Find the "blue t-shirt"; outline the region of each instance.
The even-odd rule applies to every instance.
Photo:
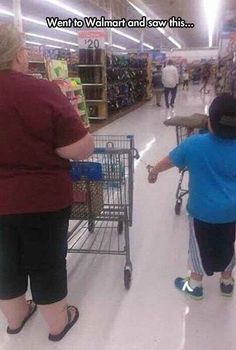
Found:
[[[219,138],[212,134],[208,134],[191,136],[169,154],[172,164],[180,168],[187,167],[189,174],[189,197],[187,207],[189,214],[195,218],[208,223],[228,223],[236,221],[236,140],[228,140]]]

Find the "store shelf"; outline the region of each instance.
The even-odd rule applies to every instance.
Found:
[[[86,100],[86,102],[93,103],[93,102],[95,103],[99,103],[108,102],[105,100]]]
[[[38,61],[34,60],[36,61],[29,61],[30,64],[45,64],[45,62],[43,61]]]
[[[107,117],[101,118],[103,117],[89,117],[90,120],[103,120],[107,119]]]
[[[63,89],[63,91],[67,93],[68,92],[72,92],[81,91],[82,90],[82,86],[78,86],[78,87],[70,89]]]
[[[86,83],[82,84],[82,86],[89,87],[90,86],[94,87],[98,86],[103,87],[104,85],[104,83]]]
[[[77,65],[75,66],[83,68],[88,67],[104,67],[104,65],[100,64],[94,64],[88,65],[90,64],[85,64],[83,65],[82,63],[81,65]]]

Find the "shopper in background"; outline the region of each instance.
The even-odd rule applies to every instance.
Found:
[[[69,174],[69,159],[86,159],[93,151],[93,141],[91,136],[80,122],[74,109],[67,99],[54,84],[44,80],[37,80],[25,74],[28,68],[28,58],[23,35],[9,25],[0,25],[0,172],[0,308],[8,322],[7,333],[12,334],[19,333],[38,306],[49,328],[49,339],[53,341],[59,341],[77,321],[79,316],[78,308],[67,305],[67,276],[66,265],[67,243],[67,233],[72,201],[72,186]],[[28,277],[29,277],[33,301],[26,301],[25,294],[27,290]]]
[[[186,69],[183,74],[183,89],[184,91],[186,86],[187,90],[189,89],[189,73],[187,69]]]
[[[203,84],[200,90],[201,94],[203,90],[204,94],[208,94],[209,92],[209,90],[207,90],[207,86],[208,86],[211,74],[210,66],[207,64],[203,67],[202,74],[202,82]]]
[[[156,100],[156,105],[159,107],[161,107],[161,98],[163,93],[164,87],[163,89],[162,78],[162,67],[161,65],[157,65],[156,68],[156,70],[154,71],[152,80],[153,92],[155,94]]]
[[[177,91],[177,87],[179,83],[179,76],[177,68],[174,65],[172,60],[167,61],[167,66],[163,69],[162,76],[162,81],[164,86],[165,100],[167,109],[171,105],[172,108],[174,108],[174,105],[176,97]],[[169,95],[171,92],[171,99],[169,103]]]
[[[179,168],[187,168],[190,176],[189,189],[189,196],[187,208],[190,216],[189,268],[192,274],[187,278],[176,278],[175,283],[176,288],[195,299],[203,299],[203,293],[202,280],[204,275],[210,276],[217,272],[221,272],[220,286],[221,294],[227,297],[233,296],[234,282],[232,274],[235,263],[235,250],[234,246],[235,240],[236,204],[236,100],[226,94],[216,98],[210,106],[208,127],[211,133],[189,137],[151,170],[149,177],[149,183],[156,183],[158,174],[175,166]]]

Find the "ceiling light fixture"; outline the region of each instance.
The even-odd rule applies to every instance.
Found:
[[[132,2],[127,0],[130,5],[138,12],[143,16],[147,17],[146,16],[146,13],[133,3]]]
[[[14,17],[14,13],[7,10],[1,9],[0,10],[0,14],[6,15],[9,16]]]
[[[78,16],[83,18],[87,16],[83,13],[75,9],[70,6],[66,5],[61,1],[57,0],[41,0],[41,2],[46,2],[51,3],[51,4],[63,9]]]
[[[204,0],[204,4],[206,15],[208,27],[209,44],[209,48],[213,46],[213,38],[214,32],[217,16],[219,12],[220,4],[220,0]]]
[[[160,28],[155,28],[161,33],[169,40],[179,48],[183,47],[174,39],[170,36],[167,36],[164,29]],[[146,17],[147,17],[146,13],[141,9],[133,3],[131,1],[127,0],[130,5],[138,12],[142,15]],[[205,0],[206,2],[209,0]],[[149,19],[151,18],[146,18]],[[213,1],[215,0],[211,0]]]
[[[165,30],[161,28],[157,28],[157,30],[165,36],[166,36]]]
[[[27,44],[35,45],[39,46],[43,45],[41,43],[32,41],[26,41]]]
[[[128,49],[124,47],[119,45],[113,44],[112,45],[114,47],[125,51]]]
[[[67,5],[65,5],[61,2],[63,1],[55,0],[42,0],[42,1],[50,3],[65,10],[69,12],[77,15],[84,18],[86,15],[79,11]],[[118,34],[129,39],[138,43],[141,41],[133,37],[118,30],[114,29],[112,29],[113,32]]]
[[[40,25],[48,28],[48,25],[43,21],[31,18],[26,16],[22,16],[22,19],[28,22],[38,24]],[[77,36],[77,33],[73,31],[68,30],[59,28],[52,28],[54,29],[62,32],[66,32],[65,33]]]
[[[59,39],[54,38],[46,36],[33,33],[30,33],[28,32],[24,34],[26,34],[26,35],[34,37],[43,39],[52,41],[57,42],[58,42],[71,45],[73,46],[77,46],[79,45],[73,42],[70,42]]]
[[[54,45],[48,44],[44,45],[47,47],[59,49],[62,49],[62,47]]]
[[[132,36],[120,31],[121,30],[118,30],[113,28],[111,29],[112,31],[113,32],[117,34],[127,38],[137,43],[141,43],[139,42],[141,41]]]
[[[168,36],[168,39],[175,45],[180,49],[182,48],[182,47],[175,39],[170,36]]]
[[[144,46],[152,50],[154,50],[154,47],[153,46],[146,43],[143,43],[143,47]]]
[[[113,44],[112,43],[112,47],[118,48],[122,50],[126,50],[128,49],[124,47],[119,45]],[[109,42],[105,42],[105,45],[110,45]]]

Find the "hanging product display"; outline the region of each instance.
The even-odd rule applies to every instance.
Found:
[[[121,56],[117,56],[113,55],[111,58],[107,56],[107,62],[108,98],[108,110],[111,114],[122,109],[122,108],[130,106],[145,99],[148,81],[147,78],[147,65],[148,63],[146,59],[139,59]]]

